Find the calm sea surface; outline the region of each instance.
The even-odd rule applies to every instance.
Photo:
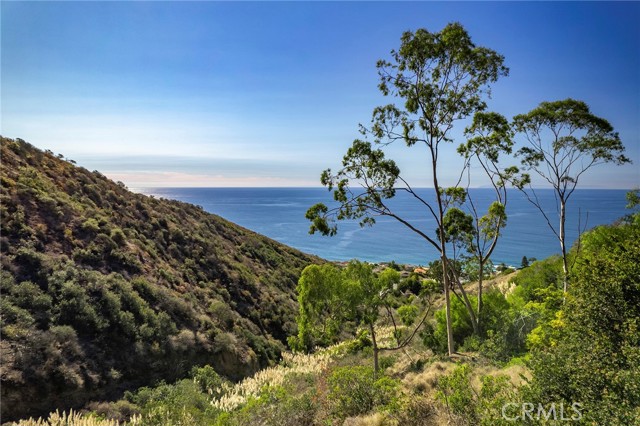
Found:
[[[206,211],[219,215],[235,223],[305,252],[331,260],[342,260],[357,259],[376,262],[394,260],[399,263],[424,264],[439,257],[436,250],[425,241],[392,218],[380,217],[374,226],[361,228],[356,221],[339,222],[337,235],[333,237],[308,234],[309,222],[305,217],[306,210],[318,201],[332,205],[331,195],[325,188],[139,188],[138,192],[159,197],[178,200],[202,206]],[[519,265],[523,256],[541,259],[560,252],[559,244],[539,211],[526,200],[522,194],[515,190],[510,190],[507,208],[508,222],[492,258],[495,264],[503,262],[512,265]],[[625,215],[625,190],[585,190],[576,190],[568,204],[567,234],[569,243],[575,241],[578,235],[579,222],[588,229],[601,224],[608,224]],[[401,217],[410,219],[412,223],[430,235],[435,235],[435,223],[428,213],[409,196],[399,195],[390,203]],[[538,195],[554,225],[558,222],[555,206],[555,199],[551,190],[537,190]],[[491,189],[472,189],[471,195],[477,204],[485,208],[491,201]],[[428,198],[433,195],[433,190],[425,189],[421,193]]]

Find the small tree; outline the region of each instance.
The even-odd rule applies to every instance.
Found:
[[[384,95],[398,98],[403,105],[391,104],[374,108],[371,128],[360,127],[363,135],[373,137],[375,143],[383,146],[401,141],[409,147],[420,147],[425,156],[426,171],[434,189],[434,200],[429,200],[414,190],[402,176],[395,162],[386,158],[382,149],[373,149],[369,141],[355,140],[343,159],[342,168],[335,174],[329,169],[322,173],[321,182],[332,191],[339,206],[330,210],[325,204],[317,204],[309,209],[307,216],[312,222],[310,231],[333,235],[338,230],[332,220],[361,219],[361,225],[373,225],[376,216],[387,216],[393,218],[421,237],[439,252],[443,270],[445,302],[448,322],[448,352],[453,355],[454,349],[450,320],[450,287],[444,217],[450,207],[454,207],[462,188],[457,187],[446,189],[441,186],[438,170],[440,154],[444,145],[453,141],[451,131],[457,122],[487,108],[483,97],[489,93],[489,85],[509,71],[503,64],[504,58],[493,50],[475,45],[463,27],[457,23],[447,25],[440,33],[432,33],[424,29],[402,34],[400,50],[391,52],[392,61],[380,60],[377,65],[380,81],[379,88]],[[394,211],[387,203],[399,190],[409,194],[438,225],[435,235]]]
[[[515,129],[524,135],[526,144],[515,154],[521,157],[523,167],[534,172],[553,187],[557,202],[556,207],[559,219],[558,226],[553,225],[551,219],[544,209],[531,185],[530,175],[526,174],[514,181],[516,187],[523,191],[527,198],[543,215],[549,227],[560,243],[564,271],[563,290],[567,291],[569,276],[565,227],[567,203],[578,185],[580,179],[585,172],[598,164],[611,163],[622,165],[631,161],[622,154],[625,149],[618,135],[608,121],[592,114],[586,103],[572,99],[551,102],[543,102],[536,108],[525,114],[515,116],[513,122]]]
[[[367,328],[372,340],[374,363],[374,372],[378,372],[378,356],[380,351],[400,349],[405,346],[412,340],[430,312],[431,302],[429,291],[424,298],[427,302],[427,307],[421,319],[407,337],[401,340],[396,326],[397,345],[381,347],[376,334],[376,325],[381,313],[386,313],[395,327],[396,322],[390,298],[400,280],[400,274],[393,269],[388,268],[376,275],[370,265],[353,260],[347,267],[341,270],[336,266],[329,264],[321,266],[311,265],[304,269],[297,285],[299,306],[298,325],[298,337],[290,339],[289,343],[295,349],[309,349],[317,342],[329,343],[337,339],[342,332],[355,332],[355,327],[362,326]]]

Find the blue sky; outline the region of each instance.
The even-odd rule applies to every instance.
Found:
[[[1,133],[7,137],[20,137],[43,149],[50,149],[134,188],[160,186],[319,186],[319,172],[328,167],[338,168],[343,154],[358,135],[358,123],[369,123],[373,107],[390,102],[378,93],[375,62],[398,46],[402,31],[422,28],[439,32],[448,22],[461,21],[477,45],[485,45],[504,55],[511,74],[494,85],[489,108],[510,117],[533,109],[539,102],[573,97],[587,102],[594,113],[609,120],[618,131],[634,164],[623,167],[601,166],[584,177],[582,187],[628,188],[640,185],[640,25],[640,2],[570,2],[566,3],[516,2],[286,2],[1,2],[1,37]],[[425,157],[399,145],[388,152],[415,186],[428,186]],[[455,155],[445,155],[441,172],[446,183],[454,183]]]

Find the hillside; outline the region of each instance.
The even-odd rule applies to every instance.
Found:
[[[2,364],[2,421],[79,406],[88,401],[118,397],[125,390],[162,380],[170,381],[183,376],[195,365],[209,364],[234,381],[273,363],[279,356],[287,336],[295,334],[296,301],[294,289],[301,270],[316,259],[208,213],[197,206],[130,193],[122,183],[114,183],[96,171],[91,172],[49,152],[42,151],[21,140],[2,138],[1,142]]]

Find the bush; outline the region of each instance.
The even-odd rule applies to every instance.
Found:
[[[517,403],[518,397],[513,386],[506,375],[497,376],[485,375],[480,378],[481,384],[480,390],[476,391],[472,386],[470,378],[472,372],[469,364],[463,364],[458,366],[450,373],[440,378],[437,383],[436,399],[444,405],[451,420],[457,423],[468,425],[496,426],[509,425],[514,423],[502,417],[502,408],[508,403]]]
[[[480,336],[474,335],[472,324],[465,305],[457,298],[452,299],[451,308],[452,328],[455,345],[465,351],[479,351],[490,358],[499,361],[507,361],[513,356],[522,354],[526,349],[526,336],[536,325],[535,320],[536,316],[516,304],[511,304],[499,290],[490,290],[483,295],[483,310],[480,319]],[[437,353],[445,353],[447,349],[447,335],[445,309],[443,308],[435,313],[436,324],[426,324],[421,334],[425,345]],[[469,299],[472,306],[476,305],[477,297],[470,295]]]
[[[526,302],[531,301],[541,302],[539,295],[541,290],[546,289],[561,289],[563,280],[562,263],[562,258],[559,256],[553,256],[543,260],[535,262],[528,267],[520,271],[512,280],[516,287],[514,290],[514,296],[520,298]]]
[[[141,388],[135,393],[126,393],[125,399],[138,406],[142,415],[145,426],[185,425],[209,425],[215,422],[220,412],[210,404],[210,396],[206,393],[201,392],[200,385],[192,380],[186,379],[180,381],[173,385],[161,383],[156,387],[152,388],[145,387]]]
[[[450,374],[442,376],[437,383],[437,387],[436,398],[444,404],[449,415],[454,415],[459,416],[466,420],[468,424],[477,424],[478,420],[476,410],[476,403],[470,381],[469,377],[471,369],[468,364],[462,364],[454,369]]]
[[[298,394],[288,386],[265,386],[259,396],[250,399],[248,403],[239,410],[222,414],[218,419],[216,426],[239,426],[252,425],[275,426],[295,426],[316,424],[316,416],[318,409],[315,392],[311,391]]]
[[[328,398],[332,407],[332,414],[339,419],[368,413],[375,408],[384,409],[392,409],[397,408],[398,400],[397,390],[400,382],[387,377],[375,378],[374,372],[371,367],[358,366],[354,367],[344,367],[336,369],[328,379],[329,391]]]
[[[191,376],[195,382],[199,385],[201,392],[209,394],[218,399],[222,394],[223,385],[226,381],[221,377],[218,374],[210,365],[207,365],[202,367],[193,367],[191,371]]]
[[[403,305],[396,310],[400,318],[404,325],[409,326],[413,324],[418,315],[418,307],[414,305]]]

